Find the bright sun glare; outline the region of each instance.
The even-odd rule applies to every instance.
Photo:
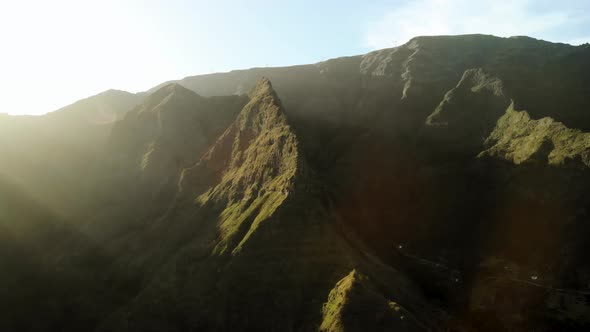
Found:
[[[147,15],[136,15],[144,8],[121,1],[96,1],[92,2],[59,0],[55,1],[0,1],[0,39],[2,43],[2,60],[0,64],[0,90],[11,94],[5,98],[0,113],[19,114],[42,114],[66,105],[74,101],[111,88],[139,91],[149,88],[175,75],[174,65],[159,55],[158,48],[165,47],[161,32],[150,29]]]

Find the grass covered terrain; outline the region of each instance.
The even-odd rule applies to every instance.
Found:
[[[261,68],[185,78],[137,95],[111,91],[73,105],[68,109],[35,119],[0,116],[0,172],[6,180],[0,182],[0,266],[3,270],[0,329],[26,331],[349,331],[365,330],[430,331],[585,331],[590,324],[588,243],[590,194],[589,141],[590,49],[532,39],[470,35],[460,36],[418,37],[399,47],[314,64],[282,68]]]

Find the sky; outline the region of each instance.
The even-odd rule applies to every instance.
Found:
[[[590,41],[590,0],[517,0],[505,1],[447,0],[354,1],[344,0],[287,1],[271,0],[192,0],[102,0],[98,1],[70,0],[0,0],[0,113],[17,114],[43,114],[111,88],[139,93],[165,81],[193,75],[257,67],[313,63],[340,56],[361,54],[377,49],[399,45],[418,35],[436,35],[482,33],[503,36],[526,35],[546,40],[577,45]]]

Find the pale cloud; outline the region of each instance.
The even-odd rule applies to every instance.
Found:
[[[505,37],[519,35],[527,35],[542,38],[544,34],[561,27],[571,19],[571,15],[567,11],[535,12],[531,10],[532,0],[513,0],[502,3],[497,1],[449,0],[417,0],[411,1],[384,14],[382,18],[369,26],[366,36],[366,44],[369,48],[376,49],[390,47],[404,43],[413,37],[424,35],[439,35],[481,33]]]

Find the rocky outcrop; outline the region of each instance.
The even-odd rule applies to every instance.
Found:
[[[298,179],[302,186],[306,181],[300,178],[305,176],[306,168],[299,153],[298,142],[288,123],[283,107],[268,79],[261,79],[250,95],[250,101],[233,122],[203,157],[195,167],[184,170],[180,182],[180,188],[194,196],[201,190],[198,186],[189,190],[191,178],[212,179],[217,178],[219,182],[195,198],[202,205],[225,205],[220,224],[222,240],[218,247],[220,252],[227,250],[235,250],[242,246],[259,224],[271,216],[274,212],[295,189]],[[247,221],[251,225],[242,225]],[[237,240],[236,236],[244,237]]]
[[[458,151],[467,151],[480,149],[483,145],[486,138],[491,132],[497,120],[505,111],[510,104],[510,100],[505,94],[502,81],[495,77],[488,75],[482,68],[467,70],[455,88],[446,93],[443,99],[432,114],[428,116],[425,123],[429,133]]]
[[[530,163],[537,163],[553,165],[565,165],[579,167],[590,167],[590,133],[568,128],[563,124],[547,117],[537,120],[533,120],[526,111],[517,111],[512,104],[505,113],[498,121],[493,131],[485,141],[489,148],[480,153],[479,157],[490,157],[509,161],[515,164]]]
[[[319,330],[323,332],[374,331],[428,331],[427,327],[421,324],[413,315],[398,304],[388,299],[380,293],[367,277],[353,269],[349,274],[339,281],[331,291],[323,308],[323,319]]]

